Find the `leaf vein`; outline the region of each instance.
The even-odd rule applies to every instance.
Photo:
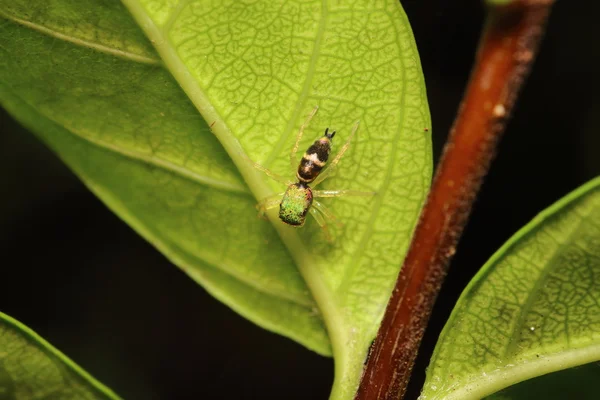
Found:
[[[512,334],[505,351],[504,356],[506,358],[515,353],[519,341],[523,331],[523,327],[527,316],[537,298],[538,293],[545,287],[544,283],[546,282],[550,274],[554,271],[555,261],[563,249],[569,245],[571,237],[575,235],[582,224],[583,220],[580,220],[578,224],[565,236],[563,241],[559,244],[546,264],[549,267],[543,268],[539,277],[534,284],[533,288],[529,292],[526,300],[523,305],[519,310],[519,316],[515,325],[515,329]]]
[[[352,262],[345,271],[338,289],[338,293],[347,293],[347,288],[350,284],[353,276],[354,276],[359,265],[359,261],[363,256],[366,250],[368,243],[373,232],[373,225],[379,211],[382,207],[383,203],[383,195],[379,194],[375,200],[375,204],[372,208],[371,215],[367,223],[367,228],[361,239],[356,252],[352,258]],[[386,170],[385,177],[380,188],[387,188],[390,182],[392,173],[396,157],[398,139],[401,134],[404,121],[404,108],[400,106],[398,126],[392,142],[391,159],[391,164]],[[407,88],[406,83],[406,69],[404,59],[399,57],[402,73],[402,78],[403,85],[399,104],[405,104],[405,100]],[[401,41],[399,33],[396,29],[396,35],[398,46],[400,46]]]
[[[99,43],[71,36],[52,29],[18,17],[0,11],[0,16],[6,19],[57,39],[69,42],[79,46],[90,48],[97,51],[135,62],[152,65],[160,65],[163,63],[157,58],[153,58],[103,45]]]
[[[27,104],[49,120],[65,129],[69,133],[98,147],[153,166],[163,168],[175,174],[191,180],[206,186],[225,191],[239,193],[249,194],[247,187],[241,184],[223,181],[193,172],[172,162],[157,157],[126,149],[104,141],[86,136],[79,133],[53,118],[42,113],[34,106],[23,100]]]
[[[264,163],[265,167],[270,167],[273,161],[280,155],[284,148],[284,146],[291,134],[302,111],[302,106],[305,104],[308,97],[309,91],[315,75],[316,67],[320,49],[325,30],[328,13],[326,2],[326,0],[322,0],[321,5],[321,16],[310,61],[309,66],[303,86],[302,91],[299,96],[292,116],[289,121],[279,141],[275,145]]]

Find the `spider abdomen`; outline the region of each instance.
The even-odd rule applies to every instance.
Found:
[[[287,224],[298,227],[304,225],[306,216],[313,202],[313,197],[312,190],[305,183],[300,182],[290,185],[287,189],[281,201],[279,216],[281,220]]]
[[[331,150],[331,140],[335,132],[335,131],[330,134],[326,129],[325,135],[314,142],[308,149],[303,156],[297,171],[297,177],[299,181],[306,183],[314,181],[326,164]]]

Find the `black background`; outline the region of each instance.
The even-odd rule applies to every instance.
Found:
[[[287,339],[262,330],[219,303],[117,218],[46,148],[2,111],[0,143],[0,310],[25,323],[108,386],[127,399],[327,399],[332,380],[333,361],[316,355]],[[596,23],[600,8],[596,1],[557,1],[542,48],[472,214],[436,306],[417,363],[408,398],[417,398],[433,346],[453,305],[470,278],[501,244],[545,207],[600,173],[600,102],[599,89],[600,29]],[[403,4],[411,22],[422,59],[433,122],[435,160],[439,155],[468,78],[485,12],[479,1],[405,0]]]

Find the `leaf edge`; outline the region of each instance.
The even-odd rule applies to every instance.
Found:
[[[108,398],[116,400],[121,400],[121,398],[113,391],[98,380],[63,353],[43,338],[33,330],[24,324],[12,317],[0,311],[0,322],[5,323],[10,327],[14,328],[18,332],[22,333],[27,339],[31,340],[42,348],[44,352],[48,352],[51,356],[55,357],[60,361],[75,374],[81,377],[93,387]]]

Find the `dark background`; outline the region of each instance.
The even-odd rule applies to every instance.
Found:
[[[125,399],[327,399],[332,378],[333,361],[318,356],[287,339],[262,330],[220,304],[116,217],[46,148],[2,111],[0,142],[0,310],[25,323]],[[416,398],[436,339],[456,300],[471,277],[502,243],[544,208],[600,172],[600,136],[596,126],[600,120],[599,82],[600,30],[596,22],[600,7],[596,1],[557,1],[542,48],[475,207],[441,293],[417,363],[408,398]],[[433,123],[434,148],[437,161],[469,74],[484,16],[480,1],[404,0],[403,5],[410,19],[417,40],[427,84]]]

